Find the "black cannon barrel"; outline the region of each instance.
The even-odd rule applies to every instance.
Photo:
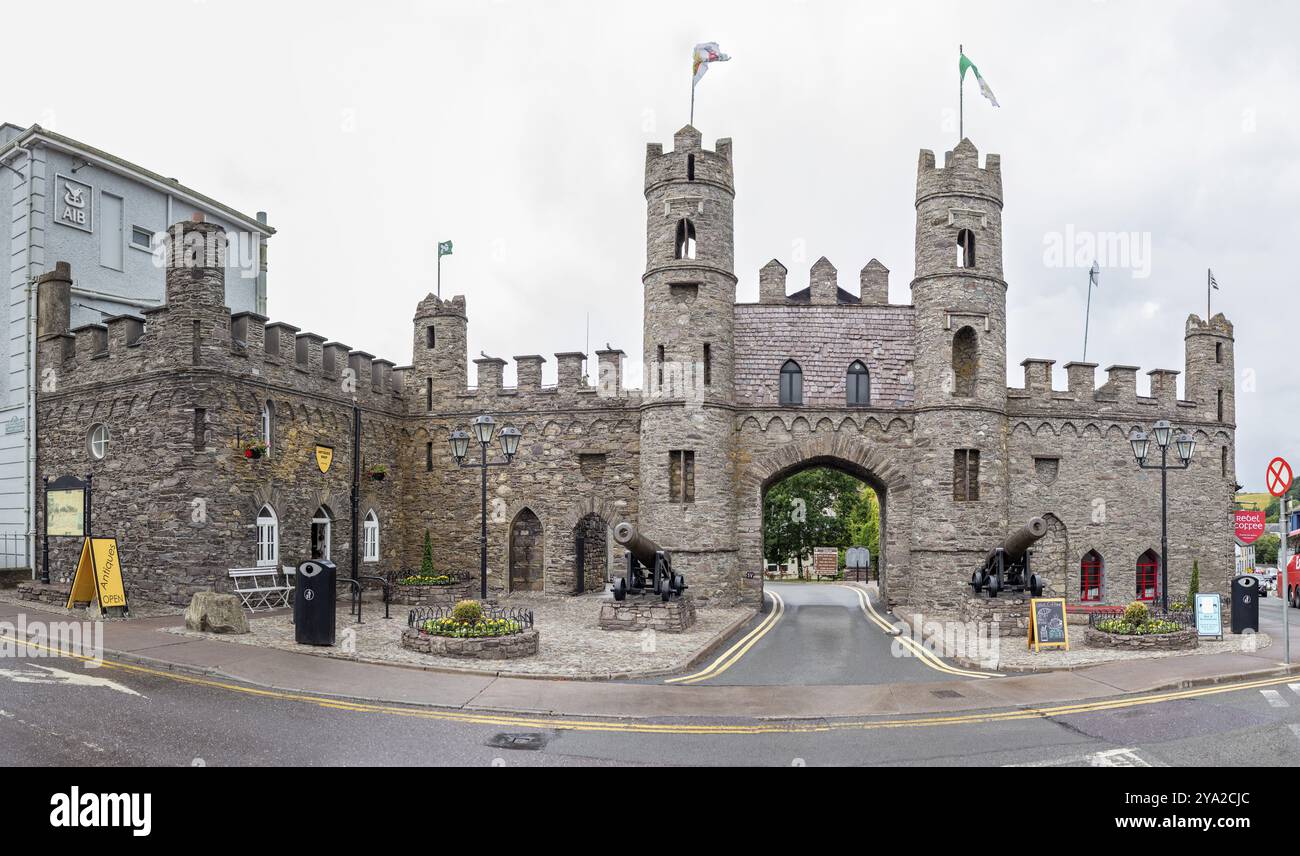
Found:
[[[623,521],[614,528],[614,540],[632,553],[635,558],[643,564],[649,566],[654,566],[656,554],[663,549],[653,541],[639,532],[635,526],[629,522]]]
[[[1035,517],[1024,526],[1009,536],[1001,545],[1008,559],[1014,561],[1022,557],[1034,544],[1045,536],[1047,532],[1047,522],[1041,517]],[[993,550],[988,554],[990,558],[997,551]]]

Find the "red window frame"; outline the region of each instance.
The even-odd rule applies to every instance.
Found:
[[[1159,598],[1159,560],[1155,557],[1147,558],[1148,554],[1144,554],[1138,560],[1136,568],[1136,596],[1139,601],[1153,602]]]
[[[1104,563],[1100,555],[1094,552],[1088,552],[1081,563],[1081,577],[1080,598],[1081,602],[1100,602],[1102,598],[1102,585],[1104,570]]]

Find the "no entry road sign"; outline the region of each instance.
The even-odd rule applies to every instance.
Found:
[[[1292,485],[1293,477],[1292,469],[1286,460],[1280,457],[1276,457],[1269,464],[1266,477],[1268,492],[1275,497],[1280,497],[1286,494]]]

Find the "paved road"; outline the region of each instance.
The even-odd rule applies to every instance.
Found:
[[[721,648],[722,655],[705,669],[692,672],[683,683],[740,686],[802,685],[851,685],[929,682],[966,677],[936,668],[942,661],[917,656],[914,648],[901,644],[870,619],[864,607],[861,590],[850,586],[821,584],[766,583],[767,598],[764,612]],[[727,655],[738,644],[744,652]]]
[[[0,673],[0,763],[6,766],[113,765],[229,766],[238,765],[479,765],[538,766],[630,764],[707,765],[994,765],[1017,764],[1094,766],[1151,765],[1300,765],[1300,683],[1228,691],[1196,690],[1193,697],[1043,718],[1030,716],[1008,720],[985,714],[944,719],[944,724],[878,727],[883,721],[774,723],[732,722],[731,726],[770,728],[776,733],[685,733],[670,722],[655,726],[663,733],[625,730],[629,724],[605,721],[565,726],[536,718],[522,722],[506,716],[449,722],[447,714],[397,707],[382,710],[230,686],[222,687],[167,673],[109,668],[88,672],[77,661],[42,659],[6,661]]]

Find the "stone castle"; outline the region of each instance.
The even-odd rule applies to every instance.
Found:
[[[911,305],[888,303],[888,269],[874,259],[861,270],[858,294],[840,287],[836,269],[824,258],[812,266],[808,286],[790,293],[785,266],[774,260],[759,270],[759,303],[737,304],[733,249],[734,179],[730,139],[707,150],[689,125],[675,135],[671,152],[651,143],[644,162],[647,221],[642,389],[626,388],[621,350],[599,350],[596,382],[584,378],[582,352],[556,353],[558,384],[542,385],[543,355],[517,355],[517,386],[504,387],[502,358],[476,358],[477,386],[467,389],[467,304],[463,297],[423,299],[415,313],[412,363],[404,367],[252,313],[232,314],[223,306],[219,252],[186,250],[220,245],[215,225],[186,222],[173,231],[165,308],[69,331],[69,291],[75,272],[61,265],[39,283],[40,475],[94,474],[94,531],[119,537],[129,586],[149,597],[182,602],[195,590],[224,585],[226,569],[328,554],[344,569],[358,549],[363,575],[418,569],[426,531],[439,569],[477,572],[479,471],[454,464],[447,435],[484,412],[525,435],[514,464],[490,471],[490,587],[565,593],[598,588],[613,570],[609,526],[628,519],[665,548],[701,603],[760,603],[762,500],[767,487],[802,469],[829,464],[859,477],[878,491],[881,510],[881,587],[889,603],[950,610],[969,595],[968,579],[987,551],[1034,515],[1046,517],[1050,534],[1035,549],[1036,571],[1068,600],[1119,603],[1154,595],[1152,560],[1159,552],[1159,474],[1137,469],[1128,436],[1166,418],[1198,439],[1190,470],[1170,474],[1170,599],[1185,592],[1194,560],[1199,563],[1202,590],[1226,592],[1234,564],[1230,518],[1235,483],[1233,331],[1224,317],[1186,322],[1184,396],[1177,396],[1177,370],[1150,370],[1150,394],[1138,394],[1136,366],[1113,365],[1098,387],[1095,364],[1068,363],[1068,389],[1053,389],[1050,359],[1026,359],[1023,388],[1007,388],[1001,161],[964,140],[938,164],[932,151],[921,151],[917,174],[915,265]],[[50,548],[57,577],[71,573],[78,545],[65,538]],[[103,426],[111,439],[102,459],[88,443],[88,432]],[[270,454],[258,460],[240,454],[250,438],[266,439]],[[335,463],[322,473],[315,447],[332,448]],[[361,423],[361,447],[353,450],[354,404]],[[360,476],[352,512],[354,459]]]

